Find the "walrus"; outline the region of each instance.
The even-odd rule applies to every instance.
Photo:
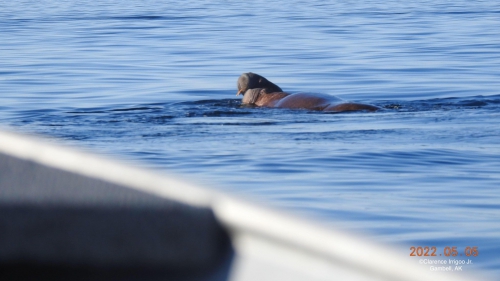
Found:
[[[297,93],[291,94],[285,92],[278,86],[262,76],[251,72],[244,73],[238,78],[237,85],[237,96],[243,93],[242,103],[254,105],[261,107],[274,107],[279,108],[302,109],[339,112],[350,111],[375,111],[381,108],[372,105],[357,103],[353,103],[345,101],[337,97],[325,94],[311,93]]]

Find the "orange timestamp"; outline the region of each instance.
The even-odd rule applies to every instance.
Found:
[[[433,246],[428,248],[427,246],[423,247],[420,246],[416,247],[412,246],[410,249],[410,256],[428,256],[432,257],[443,256],[447,257],[452,256],[454,257],[459,256],[476,257],[480,254],[477,246],[468,246],[464,248],[463,252],[459,252],[456,246],[450,246],[444,247],[441,253],[438,253],[438,248]]]

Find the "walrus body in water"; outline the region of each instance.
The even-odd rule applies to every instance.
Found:
[[[283,92],[281,88],[260,75],[249,72],[241,75],[238,80],[237,85],[238,90],[237,95],[244,93],[242,102],[245,104],[252,104],[258,106],[297,109],[303,109],[323,111],[333,111],[337,112],[348,111],[358,111],[362,110],[371,111],[375,111],[380,108],[371,105],[347,102],[337,97],[324,94],[310,93],[299,93],[291,94]]]

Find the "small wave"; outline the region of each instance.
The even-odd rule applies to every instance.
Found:
[[[143,106],[140,106],[136,107],[125,108],[107,109],[79,109],[65,112],[67,113],[72,114],[86,114],[103,113],[122,112],[139,111],[158,110],[163,108],[161,107]]]
[[[274,125],[278,124],[278,122],[266,121],[262,122],[228,122],[222,123],[219,125],[230,126],[238,126],[242,125],[247,126],[263,126]]]
[[[161,15],[163,16],[155,15],[131,15],[127,16],[118,16],[104,17],[100,19],[124,20],[144,20],[157,21],[155,20],[164,21],[173,21],[180,20],[178,21],[191,20],[195,20],[205,17],[203,16],[177,16],[167,15],[169,16]]]
[[[51,22],[74,21],[97,21],[122,20],[127,20],[134,21],[138,20],[153,21],[175,21],[198,20],[207,16],[185,16],[163,15],[126,15],[124,16],[64,16],[42,17],[22,18],[18,18],[6,19],[10,22],[21,22],[25,23],[34,22]]]
[[[196,105],[217,106],[240,106],[241,104],[241,100],[239,99],[208,99],[210,100],[205,100],[191,101],[175,103],[178,105]]]
[[[407,101],[391,101],[381,102],[376,105],[386,109],[401,111],[419,111],[442,110],[465,109],[483,108],[487,107],[497,108],[500,103],[500,95],[493,96],[485,96],[463,97],[440,98],[423,100]]]
[[[252,114],[252,112],[246,111],[231,111],[215,110],[213,111],[192,112],[190,112],[186,113],[185,117],[228,117],[235,116],[248,115]]]
[[[117,112],[132,111],[138,111],[151,110],[160,109],[156,107],[152,107],[144,106],[142,107],[135,107],[131,108],[115,109],[109,111],[113,112]]]

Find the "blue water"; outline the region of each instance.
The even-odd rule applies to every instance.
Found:
[[[0,125],[16,131],[41,134],[90,151],[127,160],[137,165],[180,174],[192,181],[242,195],[247,195],[305,216],[310,216],[339,229],[368,234],[378,241],[410,246],[458,247],[477,246],[480,253],[466,271],[478,271],[500,280],[500,4],[496,1],[332,1],[128,1],[76,1],[0,1]],[[243,107],[235,96],[237,76],[248,71],[259,73],[289,92],[307,91],[332,94],[351,101],[371,103],[384,109],[371,114],[364,112],[333,114],[295,110]]]

